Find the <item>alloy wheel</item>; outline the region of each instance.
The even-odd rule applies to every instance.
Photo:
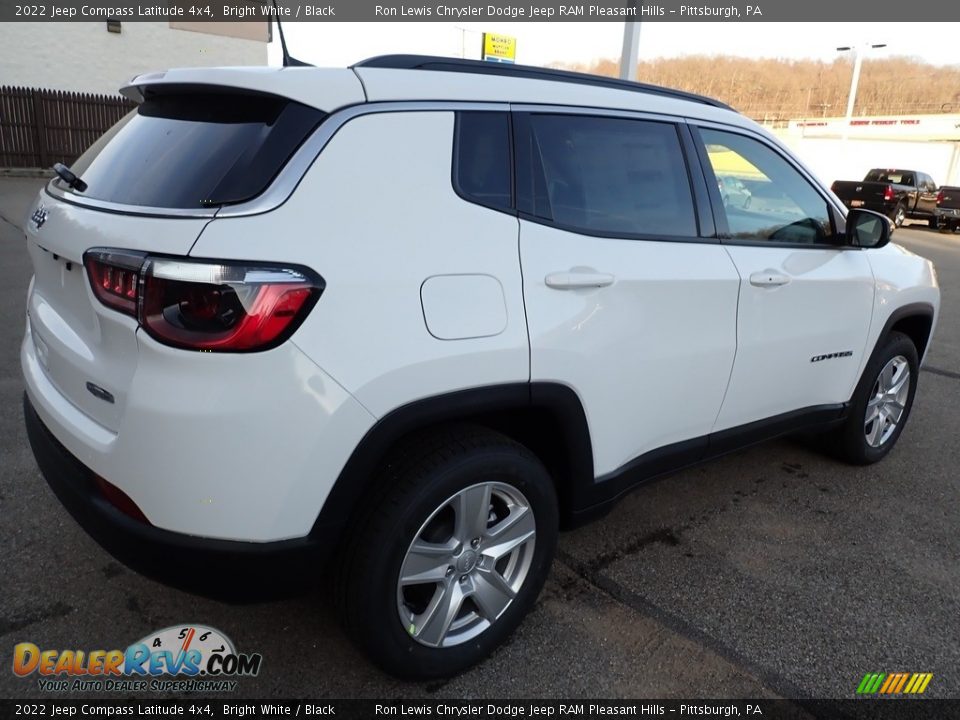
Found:
[[[864,433],[867,444],[875,448],[881,447],[894,433],[903,415],[910,389],[910,367],[906,358],[901,355],[897,355],[886,363],[875,382],[871,398],[867,404],[864,422]]]
[[[484,482],[464,489],[449,498],[435,510],[417,532],[402,561],[397,586],[397,607],[404,629],[415,641],[431,647],[450,647],[470,640],[491,626],[510,606],[529,574],[534,553],[536,530],[535,514],[524,496],[516,487],[498,482]]]

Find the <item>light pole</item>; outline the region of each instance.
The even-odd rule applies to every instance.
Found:
[[[623,46],[619,74],[621,79],[628,80],[637,80],[637,72],[641,23],[629,21],[625,22]]]
[[[842,46],[836,48],[838,52],[852,51],[854,58],[854,65],[847,105],[845,122],[843,133],[843,139],[846,139],[852,118],[862,65],[862,61],[863,51],[867,49],[875,49],[887,47],[885,43],[878,44],[866,44],[861,47],[853,46]]]

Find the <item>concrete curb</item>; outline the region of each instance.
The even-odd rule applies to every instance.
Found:
[[[8,177],[19,178],[51,178],[55,175],[51,169],[32,168],[4,168],[0,167],[0,178]]]

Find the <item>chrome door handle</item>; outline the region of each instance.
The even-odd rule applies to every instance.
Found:
[[[613,284],[615,279],[614,275],[606,273],[576,271],[567,271],[550,273],[545,278],[545,284],[549,287],[555,289],[580,289],[605,287]]]
[[[751,274],[750,279],[750,284],[759,287],[777,287],[785,285],[790,282],[790,277],[784,274],[774,271],[767,270]]]

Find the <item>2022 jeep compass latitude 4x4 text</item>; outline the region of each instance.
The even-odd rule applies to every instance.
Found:
[[[350,633],[383,669],[410,679],[455,674],[492,652],[530,611],[548,572],[560,530],[596,516],[638,482],[761,440],[797,430],[820,430],[835,453],[856,464],[878,461],[895,445],[907,421],[940,301],[933,265],[891,243],[888,220],[864,210],[849,210],[766,131],[718,102],[681,92],[563,72],[412,56],[385,56],[345,69],[288,68],[175,70],[137,77],[122,91],[139,106],[42,191],[25,224],[33,269],[22,354],[26,424],[37,461],[59,498],[90,533],[119,557],[169,575],[191,568],[229,567],[242,576],[256,566],[290,567],[289,578],[318,575],[317,562],[335,554],[337,602]],[[736,184],[750,191],[751,203],[725,202],[719,188]]]

